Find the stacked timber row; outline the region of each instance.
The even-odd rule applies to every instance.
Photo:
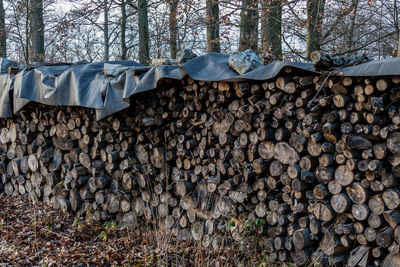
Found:
[[[222,247],[228,235],[238,240],[242,238],[249,224],[253,225],[260,245],[271,260],[291,262],[301,265],[309,264],[311,260],[318,265],[378,266],[386,258],[392,260],[399,256],[400,236],[400,192],[398,181],[400,174],[400,114],[398,102],[400,98],[400,77],[363,78],[315,76],[286,67],[276,79],[262,82],[244,82],[236,83],[195,81],[189,78],[179,81],[165,81],[159,84],[158,90],[139,95],[132,99],[130,109],[97,122],[93,111],[81,108],[61,108],[31,104],[12,119],[1,121],[0,189],[8,195],[26,195],[33,201],[43,201],[64,211],[98,220],[116,219],[127,227],[146,222],[164,229],[180,240],[195,239],[203,246],[216,249]]]

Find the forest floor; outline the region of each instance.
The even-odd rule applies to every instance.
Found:
[[[177,241],[173,238],[164,236],[160,231],[143,229],[131,231],[119,229],[112,223],[104,223],[81,221],[68,214],[63,213],[42,203],[32,203],[19,197],[14,199],[0,193],[0,266],[217,266],[254,266],[259,267],[272,265],[267,263],[257,251],[239,251],[238,246],[233,245],[229,248],[214,250],[205,249],[188,242]]]

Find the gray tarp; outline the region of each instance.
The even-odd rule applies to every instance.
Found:
[[[15,76],[14,93],[14,112],[19,111],[25,105],[31,101],[37,102],[48,105],[73,106],[79,106],[96,109],[97,119],[101,119],[109,115],[129,107],[129,97],[134,94],[145,91],[155,89],[159,80],[163,78],[182,79],[185,75],[184,71],[178,66],[163,66],[149,67],[141,65],[133,61],[115,61],[117,62],[81,64],[74,66],[44,66],[36,68],[30,71],[24,71],[19,73]]]
[[[211,53],[191,60],[181,66],[174,66],[166,65],[150,67],[141,65],[133,61],[119,61],[104,63],[93,63],[68,66],[42,66],[29,71],[23,71],[14,76],[6,74],[0,75],[0,85],[2,89],[0,96],[0,117],[4,118],[12,116],[9,93],[13,89],[13,96],[14,112],[18,111],[31,101],[37,102],[48,105],[73,106],[81,106],[96,109],[97,119],[101,119],[114,113],[129,107],[129,97],[135,94],[155,89],[159,80],[165,78],[180,80],[187,74],[194,80],[217,81],[268,80],[278,75],[284,67],[291,67],[298,70],[316,73],[312,63],[282,62],[278,61],[243,75],[236,74],[228,65],[228,56],[216,53]],[[375,76],[400,75],[400,58],[365,63],[357,66],[342,68],[332,72],[333,75],[350,76]]]
[[[125,86],[123,97],[125,99],[129,98],[132,95],[150,90],[155,89],[159,80],[166,78],[178,80],[182,80],[186,74],[184,70],[180,67],[177,66],[163,65],[151,67],[148,71],[141,73],[132,73],[136,70],[134,69],[131,70],[131,74],[137,74],[135,75],[129,75],[127,72],[127,76],[131,76],[128,81]]]
[[[45,66],[36,68],[30,71],[24,71],[19,73],[15,76],[14,93],[14,112],[18,111],[30,101],[37,102],[48,105],[75,106],[79,106],[101,110],[106,108],[105,103],[106,98],[118,101],[113,95],[117,94],[118,87],[122,97],[125,80],[120,80],[114,81],[115,77],[104,76],[104,67],[105,63],[91,63],[89,64],[83,64],[72,66]],[[141,65],[133,61],[118,61],[109,63],[110,65],[136,67]],[[118,107],[128,107],[122,103],[123,101],[121,96],[118,102],[113,102],[112,108],[107,106],[108,110],[114,110],[119,111]],[[109,105],[112,102],[108,101]]]
[[[285,62],[277,61],[268,65],[242,75],[239,75],[232,70],[229,66],[228,61],[229,56],[216,53],[209,53],[209,54],[196,58],[184,64],[183,63],[183,68],[191,78],[195,80],[212,81],[228,81],[251,80],[258,80],[258,81],[271,79],[278,75],[281,70],[285,67],[292,67],[296,69],[315,72],[315,70],[312,63]]]
[[[359,77],[366,76],[383,76],[400,75],[400,58],[388,58],[390,59],[385,59],[377,61],[372,61],[355,66],[347,67],[338,69],[334,71],[334,74],[344,76],[355,76]]]

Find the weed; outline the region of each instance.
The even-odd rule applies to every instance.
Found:
[[[104,242],[106,242],[108,238],[107,235],[108,234],[104,231],[101,231],[99,235],[98,234],[99,239],[100,239]]]
[[[73,225],[79,227],[77,228],[81,228],[85,225],[84,224],[78,217],[74,217]]]
[[[117,224],[115,221],[106,221],[104,224],[104,226],[107,232],[114,231],[118,229]]]

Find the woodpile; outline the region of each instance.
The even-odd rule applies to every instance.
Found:
[[[347,77],[317,76],[286,67],[276,79],[262,82],[202,82],[187,78],[182,81],[162,81],[156,91],[144,93],[131,99],[131,109],[97,122],[93,111],[82,108],[40,106],[32,103],[12,119],[1,120],[0,145],[1,156],[0,171],[1,175],[0,190],[9,195],[26,195],[33,201],[43,201],[57,208],[96,220],[116,219],[127,227],[143,223],[154,224],[167,231],[180,240],[195,239],[203,246],[215,249],[223,246],[227,233],[235,240],[241,240],[249,222],[255,227],[258,243],[273,261],[293,262],[301,266],[312,263],[317,265],[378,266],[387,256],[386,262],[394,262],[400,250],[400,191],[397,184],[400,174],[400,111],[398,106],[400,77],[359,78]]]
[[[353,66],[368,62],[370,59],[364,54],[357,55],[349,57],[336,56],[332,56],[323,52],[319,51],[313,51],[310,55],[310,59],[313,61],[315,70],[320,71],[327,71],[336,70],[339,68],[341,68],[349,66]]]

